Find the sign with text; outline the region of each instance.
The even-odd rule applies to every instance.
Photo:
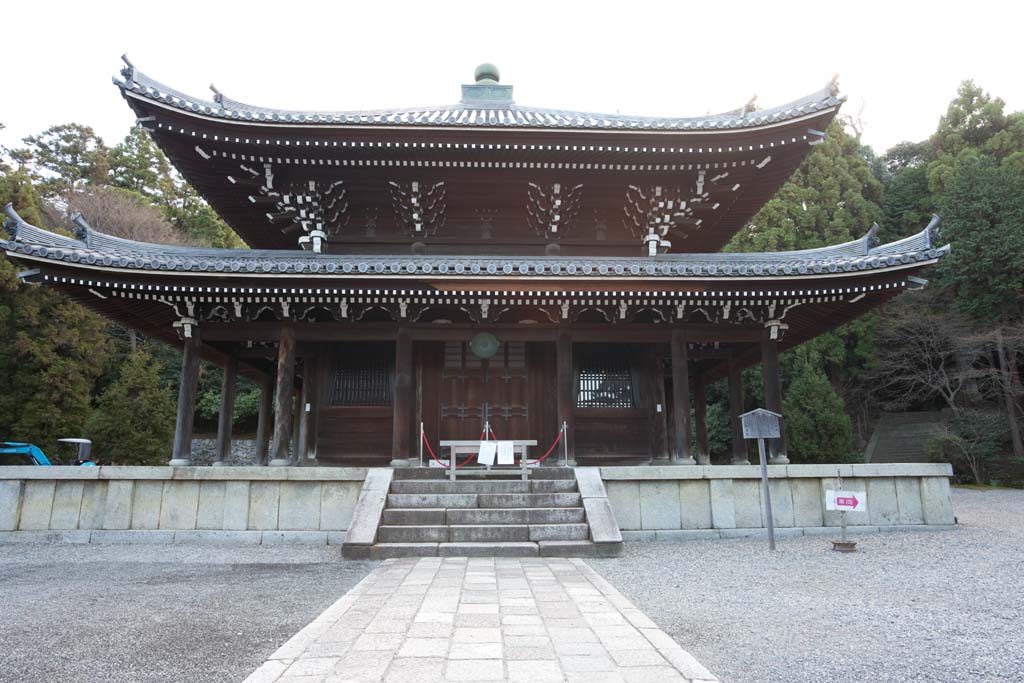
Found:
[[[866,492],[862,491],[832,490],[826,490],[826,510],[833,511],[866,511]]]
[[[765,438],[770,439],[780,437],[780,415],[762,408],[758,408],[740,416],[743,435],[745,439]]]

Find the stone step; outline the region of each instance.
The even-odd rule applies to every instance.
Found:
[[[542,541],[538,543],[529,542],[495,543],[468,542],[458,543],[378,543],[370,548],[370,559],[377,560],[408,557],[461,556],[470,557],[615,557],[621,553],[622,544],[596,544],[589,541]]]
[[[429,543],[448,542],[450,538],[449,527],[444,525],[402,526],[381,525],[378,529],[378,544],[385,543],[403,544],[408,543]]]
[[[539,507],[537,508],[524,508],[502,509],[498,508],[484,509],[450,509],[446,511],[446,525],[487,525],[548,524],[579,524],[585,522],[585,510],[581,507],[563,507],[559,508]]]
[[[616,557],[620,555],[622,550],[622,543],[594,543],[588,540],[577,540],[575,541],[542,541],[538,542],[540,556],[545,557]]]
[[[478,494],[388,494],[386,507],[391,508],[478,508]]]
[[[452,525],[447,528],[449,532],[448,542],[458,543],[469,542],[521,542],[530,541],[530,527],[526,525]]]
[[[437,549],[437,555],[444,557],[537,557],[539,553],[538,543],[528,542],[496,543],[476,542],[439,543]]]
[[[414,526],[447,525],[446,512],[445,508],[431,508],[389,509],[383,510],[382,525],[399,526],[405,525]]]
[[[576,507],[582,505],[582,496],[578,493],[533,493],[485,494],[481,493],[477,497],[477,506],[481,508],[501,508]]]
[[[537,524],[529,525],[529,540],[537,542],[552,541],[583,541],[590,540],[590,529],[588,523],[576,523],[572,524]]]
[[[448,479],[448,470],[440,467],[398,467],[393,471],[393,480],[437,480]],[[521,476],[521,470],[506,469],[496,470],[486,470],[482,468],[467,467],[458,470],[457,475],[460,479],[467,477],[503,480],[519,480]],[[538,480],[574,480],[575,476],[572,468],[558,467],[537,467],[529,469],[529,477],[531,481]]]
[[[370,559],[377,560],[382,560],[394,558],[415,557],[434,557],[438,555],[438,543],[377,543],[370,548]]]
[[[568,493],[577,491],[576,481],[572,480],[538,480],[532,481],[510,480],[493,480],[483,479],[477,480],[451,482],[446,480],[401,480],[392,482],[390,492],[396,494],[416,494],[497,493]]]

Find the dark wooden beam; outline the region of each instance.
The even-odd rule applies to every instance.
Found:
[[[564,436],[570,464],[575,462],[575,453],[574,449],[575,441],[574,421],[575,401],[575,377],[573,353],[574,335],[569,329],[560,329],[556,339],[556,393],[559,429],[566,423],[566,432]]]
[[[767,333],[761,344],[762,368],[766,408],[771,411],[782,415],[782,401],[777,342],[768,338]],[[768,444],[770,448],[770,464],[785,464],[789,462],[786,451],[784,419],[780,419],[780,438],[769,440]]]
[[[191,453],[197,384],[200,363],[198,329],[192,328],[192,337],[187,337],[184,342],[175,431],[170,466],[189,466],[191,462]]]
[[[675,459],[680,464],[696,464],[691,454],[690,442],[691,436],[689,380],[687,334],[682,328],[674,328],[671,334],[671,355],[673,386],[673,418],[675,430]]]
[[[269,454],[271,466],[285,466],[289,464],[288,451],[292,427],[292,413],[291,406],[294,388],[295,347],[296,343],[294,330],[289,324],[280,328],[280,336],[276,380],[274,396],[274,425]]]
[[[393,394],[393,405],[392,460],[403,463],[412,457],[412,449],[410,441],[415,397],[413,393],[413,336],[407,328],[401,328],[398,332],[395,345],[395,382]]]
[[[736,465],[743,464],[749,464],[746,442],[743,437],[740,416],[743,411],[743,403],[742,366],[735,357],[728,360],[728,382],[731,440],[732,464]]]
[[[218,422],[218,429],[214,465],[223,465],[230,458],[232,441],[233,415],[238,367],[238,359],[230,356],[224,366]]]

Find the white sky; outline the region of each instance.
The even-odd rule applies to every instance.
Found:
[[[1020,27],[1024,9],[1016,0],[957,2],[784,2],[608,1],[570,2],[411,2],[219,1],[53,2],[8,2],[0,19],[3,46],[0,144],[10,147],[53,124],[74,121],[93,126],[110,145],[123,138],[134,117],[109,80],[121,67],[119,55],[125,51],[142,72],[178,90],[209,99],[211,81],[230,98],[253,104],[295,109],[361,109],[455,103],[478,62],[494,61],[520,104],[622,114],[688,116],[739,108],[755,93],[762,108],[784,103],[819,89],[838,71],[841,90],[850,97],[842,112],[865,122],[864,140],[880,153],[898,141],[927,138],[962,80],[970,77],[1014,110],[1024,108]]]

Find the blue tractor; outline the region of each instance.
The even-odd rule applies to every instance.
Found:
[[[0,442],[0,466],[52,466],[54,465],[37,445],[17,442]],[[77,455],[74,465],[81,466],[96,466],[96,462],[90,461],[91,441],[84,439],[66,438],[58,441],[77,445]]]

